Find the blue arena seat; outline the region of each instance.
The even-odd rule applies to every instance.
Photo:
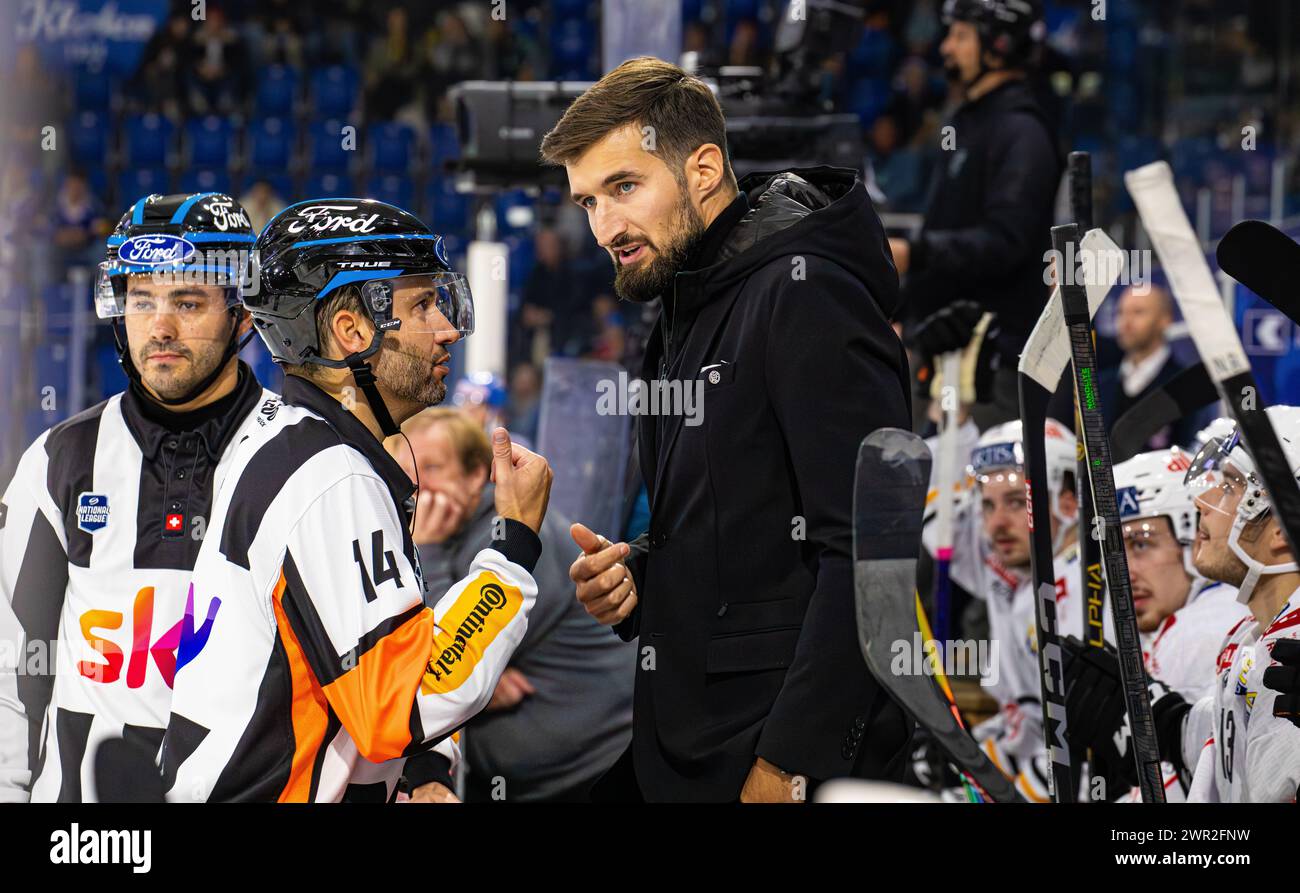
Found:
[[[167,194],[171,191],[169,174],[165,168],[129,168],[121,172],[118,176],[116,184],[117,191],[115,204],[109,207],[124,207],[142,196],[154,193]]]
[[[256,118],[275,117],[288,117],[293,114],[299,79],[298,72],[290,66],[276,64],[264,67],[257,74],[257,87],[254,106],[254,114]]]
[[[229,117],[211,115],[188,120],[185,126],[185,135],[188,164],[201,167],[214,168],[230,166],[234,130]]]
[[[365,191],[366,197],[374,198],[416,213],[414,206],[415,193],[411,178],[404,174],[378,174],[370,178]]]
[[[470,217],[472,206],[471,197],[466,194],[458,193],[454,190],[451,178],[442,177],[431,179],[427,192],[427,208],[425,221],[439,234],[454,233],[460,235],[468,235],[472,231]]]
[[[352,178],[345,173],[325,172],[309,177],[304,185],[304,197],[334,197],[351,196],[355,194]]]
[[[73,118],[70,130],[70,145],[72,157],[78,165],[102,165],[108,153],[107,115],[89,109],[80,112]]]
[[[355,155],[355,151],[344,148],[344,127],[349,126],[337,119],[315,122],[308,131],[308,168],[318,173],[326,172],[339,173],[346,171]],[[359,134],[356,139],[359,145]]]
[[[295,151],[297,138],[297,129],[290,120],[279,118],[265,118],[252,123],[247,132],[249,166],[257,170],[270,171],[287,171],[291,164]]]
[[[367,141],[372,169],[375,173],[394,174],[404,174],[411,170],[414,155],[415,137],[414,131],[407,125],[397,122],[381,122],[369,126],[367,133]]]
[[[129,167],[164,166],[168,161],[168,155],[175,127],[167,118],[155,113],[146,113],[127,116],[122,123],[125,143],[124,164]]]
[[[355,70],[348,66],[338,64],[315,70],[311,76],[310,93],[310,102],[313,116],[323,118],[345,117],[351,114],[355,105],[359,79]]]
[[[234,184],[233,179],[228,170],[223,168],[189,168],[183,173],[179,182],[178,189],[182,192],[188,193],[203,192],[220,192],[230,194],[234,191]]]

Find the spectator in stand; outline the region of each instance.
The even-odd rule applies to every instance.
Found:
[[[567,524],[552,508],[541,528],[542,555],[533,573],[539,593],[524,636],[485,710],[465,726],[463,741],[469,771],[466,802],[587,801],[589,790],[629,744],[636,643],[624,643],[596,622],[573,596],[567,568],[574,551]],[[495,514],[493,486],[489,481],[492,455],[487,435],[477,423],[456,410],[433,407],[402,425],[411,449],[399,438],[389,439],[390,451],[418,485],[415,538],[428,591],[442,592],[467,573],[474,556],[492,541]],[[406,777],[415,801],[424,799],[424,754],[407,760]]]
[[[760,37],[757,24],[753,20],[745,19],[736,24],[729,47],[727,64],[733,66],[759,66],[762,61],[761,56]]]
[[[53,243],[56,249],[55,263],[60,270],[73,266],[93,267],[102,259],[103,251],[101,240],[112,227],[105,215],[103,205],[90,189],[86,177],[80,171],[71,171],[64,178],[55,197],[53,212]]]
[[[513,28],[511,22],[506,19],[489,18],[486,24],[485,37],[487,46],[486,59],[483,75],[488,80],[534,80],[542,67],[540,50],[535,41]]]
[[[441,99],[450,87],[462,81],[480,78],[484,69],[484,60],[481,40],[471,35],[463,18],[455,12],[447,12],[442,15],[436,30],[429,35],[431,39],[426,50],[428,89],[431,99]]]
[[[365,99],[367,115],[373,120],[391,120],[403,106],[411,102],[415,96],[420,64],[417,52],[417,42],[410,29],[407,10],[400,6],[394,6],[387,12],[385,33],[372,39],[367,57],[365,68]]]
[[[235,111],[237,103],[247,96],[251,82],[248,56],[241,34],[229,25],[221,7],[209,3],[206,17],[193,34],[189,51],[191,105],[196,114],[229,114]]]
[[[255,15],[247,26],[250,50],[257,65],[282,64],[300,68],[304,65],[304,34],[312,31],[312,25],[295,0],[259,0]]]
[[[15,54],[13,71],[5,85],[5,123],[10,133],[10,145],[40,145],[42,127],[56,123],[64,117],[62,100],[57,80],[42,65],[39,52],[34,44],[19,44]]]
[[[505,424],[504,414],[507,398],[506,390],[497,376],[489,371],[468,372],[457,381],[452,394],[451,403],[461,413],[480,427],[485,433]]]
[[[176,120],[189,113],[189,96],[188,91],[191,20],[188,15],[178,14],[169,18],[164,26],[156,31],[142,52],[141,61],[125,92],[128,104],[133,111],[154,111]]]
[[[919,211],[924,204],[926,180],[924,165],[920,153],[912,147],[901,146],[898,119],[893,112],[887,111],[876,118],[870,127],[868,140],[875,183],[885,195],[890,211]]]
[[[608,294],[598,294],[592,302],[592,312],[595,328],[595,333],[589,358],[612,362],[619,362],[623,356],[626,334],[625,322],[614,297]]]
[[[582,287],[583,277],[577,275],[562,236],[553,227],[544,227],[538,230],[535,241],[536,263],[530,272],[524,288],[520,320],[522,329],[517,357],[538,362],[547,355],[581,356],[589,351],[593,332],[590,291]],[[545,336],[544,346],[537,343],[538,336]]]
[[[251,184],[246,193],[238,201],[247,213],[254,233],[259,232],[265,227],[267,222],[286,206],[285,200],[275,192],[272,185],[267,180],[257,180]]]
[[[513,436],[517,435],[531,443],[536,443],[540,412],[540,401],[542,390],[542,377],[537,366],[524,360],[513,367],[510,374],[507,407],[508,426]]]
[[[1162,387],[1183,368],[1168,346],[1165,335],[1174,318],[1172,300],[1168,291],[1161,286],[1148,284],[1145,288],[1130,286],[1125,288],[1118,299],[1116,321],[1116,340],[1123,355],[1119,365],[1102,365],[1098,373],[1098,390],[1107,429],[1131,407],[1148,394]],[[1194,441],[1197,428],[1197,417],[1190,416],[1159,431],[1143,446],[1142,451],[1162,449],[1174,445],[1186,446]]]

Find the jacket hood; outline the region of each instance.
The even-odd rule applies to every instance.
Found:
[[[710,297],[725,286],[777,258],[811,254],[834,262],[860,280],[885,314],[891,318],[898,304],[898,279],[882,226],[858,172],[849,169],[822,166],[750,174],[739,180],[739,189],[746,194],[750,209],[728,234],[714,264],[697,271],[679,274],[679,283]]]

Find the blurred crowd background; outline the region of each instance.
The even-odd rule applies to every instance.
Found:
[[[602,73],[600,4],[594,0],[506,0],[504,19],[493,18],[491,2],[355,0],[207,0],[202,21],[189,0],[14,0],[0,14],[5,126],[0,152],[0,378],[15,423],[0,433],[0,480],[39,431],[124,386],[107,330],[89,313],[89,291],[106,233],[128,204],[147,192],[227,191],[241,200],[258,228],[286,203],[305,197],[367,195],[411,209],[444,235],[456,262],[483,225],[510,248],[508,370],[461,389],[463,399],[485,402],[524,437],[535,436],[545,360],[553,356],[596,358],[633,366],[654,308],[630,307],[614,299],[610,261],[593,243],[582,215],[554,189],[479,195],[457,192],[452,171],[459,148],[447,88],[466,79],[594,80]],[[1277,0],[1132,0],[1102,4],[1083,0],[1047,3],[1048,47],[1037,84],[1058,123],[1062,148],[1093,151],[1100,223],[1112,228],[1129,226],[1133,213],[1118,179],[1123,171],[1160,157],[1170,161],[1207,247],[1234,221],[1250,215],[1285,223],[1300,210],[1295,114],[1297,14]],[[903,226],[924,207],[928,173],[939,152],[938,128],[954,101],[938,60],[941,0],[882,0],[868,4],[857,44],[821,65],[823,102],[858,116],[867,150],[862,163],[891,225]],[[767,65],[781,4],[773,0],[681,0],[683,47],[705,65]],[[247,355],[271,388],[279,378],[255,342]],[[338,134],[350,125],[355,140],[341,146]],[[1275,353],[1284,368],[1293,338]]]

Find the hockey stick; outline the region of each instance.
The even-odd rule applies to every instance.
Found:
[[[1259,390],[1233,322],[1223,304],[1207,262],[1178,197],[1170,169],[1165,162],[1157,162],[1127,173],[1124,178],[1140,217],[1161,262],[1190,333],[1224,403],[1235,420],[1256,465],[1293,554],[1300,554],[1295,545],[1300,541],[1300,487],[1290,473],[1289,467],[1259,395]]]
[[[921,437],[902,429],[884,428],[870,433],[860,445],[856,464],[853,504],[854,521],[853,544],[856,616],[860,648],[870,671],[896,702],[931,735],[950,760],[996,802],[1013,802],[1022,800],[1009,779],[999,771],[961,725],[952,705],[946,701],[929,672],[915,672],[913,661],[899,673],[893,667],[899,643],[911,649],[922,642],[916,611],[916,567],[921,548],[922,521],[931,460],[930,453]]]
[[[1216,258],[1222,270],[1296,323],[1300,325],[1300,296],[1296,290],[1300,275],[1300,246],[1282,231],[1263,221],[1247,220],[1234,225],[1221,239],[1216,251]]]
[[[1092,338],[1090,303],[1084,286],[1078,282],[1077,269],[1061,270],[1062,305],[1069,334],[1072,364],[1082,413],[1082,436],[1087,464],[1087,476],[1097,514],[1116,635],[1120,669],[1138,773],[1138,786],[1144,803],[1164,802],[1160,759],[1144,666],[1113,477],[1113,467],[1097,390],[1096,361]],[[1078,239],[1078,227],[1072,224],[1052,228],[1053,251],[1063,258]]]
[[[950,638],[951,582],[951,561],[954,532],[954,491],[957,481],[959,434],[959,421],[961,352],[953,351],[939,357],[939,364],[946,392],[940,402],[944,411],[943,424],[937,446],[937,482],[935,577],[933,589],[937,637],[941,644]]]
[[[1149,439],[1162,429],[1207,407],[1218,400],[1218,393],[1203,363],[1199,362],[1178,371],[1164,386],[1149,393],[1117,419],[1110,433],[1113,458],[1116,464],[1126,461],[1141,452]]]
[[[1078,523],[1077,527],[1079,570],[1081,578],[1080,593],[1086,595],[1081,600],[1082,626],[1085,642],[1091,647],[1104,648],[1103,619],[1106,591],[1099,540],[1092,535],[1094,510],[1091,488],[1081,485],[1088,475],[1082,439],[1078,437],[1075,481],[1078,504]],[[1084,152],[1071,152],[1068,163],[1068,185],[1072,217],[1082,233],[1092,229],[1093,208],[1090,153]],[[1082,432],[1082,423],[1078,389],[1071,386],[1074,394],[1075,432]]]
[[[1049,499],[1046,487],[1033,484],[1045,480],[1046,458],[1044,439],[1048,404],[1070,360],[1059,285],[1052,292],[1025,345],[1018,364],[1019,397],[1023,430],[1024,464],[1031,525],[1031,562],[1035,596],[1036,622],[1045,743],[1051,768],[1050,778],[1053,799],[1057,802],[1074,802],[1075,793],[1066,729],[1063,655],[1059,643]],[[1110,281],[1088,286],[1087,303],[1094,314],[1119,275],[1123,255],[1105,234],[1095,229],[1084,238],[1082,249],[1118,259],[1115,266],[1107,265]]]

